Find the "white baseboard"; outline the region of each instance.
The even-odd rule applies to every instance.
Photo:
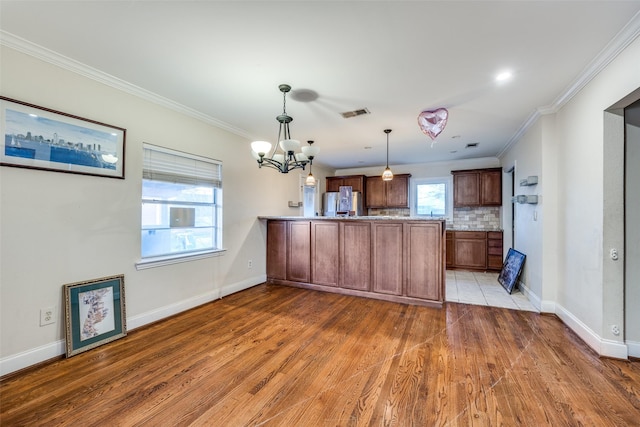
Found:
[[[622,359],[628,359],[628,354],[627,345],[623,342],[608,340],[601,337],[597,334],[565,308],[558,304],[555,304],[555,314],[590,347],[601,356]]]
[[[266,281],[266,275],[260,275],[235,283],[230,284],[195,297],[185,300],[148,312],[127,319],[127,330],[129,331],[190,309],[214,300],[219,299],[234,293],[257,285]],[[63,339],[0,359],[0,377],[11,373],[62,355],[66,353],[66,348],[65,340]]]
[[[640,358],[640,342],[630,341],[626,341],[626,342],[628,349],[628,355],[631,357]]]

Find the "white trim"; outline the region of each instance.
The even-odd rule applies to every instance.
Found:
[[[626,344],[628,348],[628,352],[630,357],[640,358],[640,342],[630,341],[626,341]]]
[[[143,259],[135,263],[136,270],[141,270],[158,267],[174,264],[209,258],[223,255],[227,252],[225,248],[220,250],[215,250],[195,253],[191,254],[175,256],[156,257],[152,258]]]
[[[266,282],[266,275],[263,274],[218,288],[201,295],[191,298],[136,316],[127,319],[128,332],[138,328],[215,300]],[[8,356],[0,359],[0,377],[14,372],[60,356],[66,354],[65,340],[58,340],[51,343]]]
[[[539,297],[535,294],[521,281],[518,282],[518,287],[520,290],[527,298],[538,311],[541,311],[541,301]]]
[[[570,312],[560,305],[556,303],[556,315],[591,348],[600,356],[622,359],[628,359],[628,354],[627,345],[621,342],[604,339],[598,335],[579,319]]]

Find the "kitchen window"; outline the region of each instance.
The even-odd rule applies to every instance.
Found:
[[[222,162],[207,158],[147,144],[143,144],[143,155],[142,201],[141,206],[141,251],[142,261],[137,264],[137,269],[207,257],[222,251]]]
[[[453,206],[452,195],[452,177],[439,177],[437,178],[430,178],[412,179],[411,184],[411,216],[434,217],[452,219]]]

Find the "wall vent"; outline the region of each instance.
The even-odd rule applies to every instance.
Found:
[[[361,109],[340,113],[342,114],[343,118],[349,118],[358,116],[363,115],[370,114],[369,110],[365,108]]]
[[[478,143],[470,143],[466,145],[465,148],[475,148],[480,144]]]

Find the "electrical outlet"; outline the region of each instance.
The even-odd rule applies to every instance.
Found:
[[[616,325],[612,325],[612,329],[611,327],[612,333],[616,336],[618,336],[620,334],[620,330],[618,326]]]
[[[56,322],[56,311],[55,306],[50,306],[52,307],[41,308],[40,311],[40,326],[44,326],[50,324],[52,324]]]
[[[248,261],[248,269],[252,269],[252,261],[250,258]]]

